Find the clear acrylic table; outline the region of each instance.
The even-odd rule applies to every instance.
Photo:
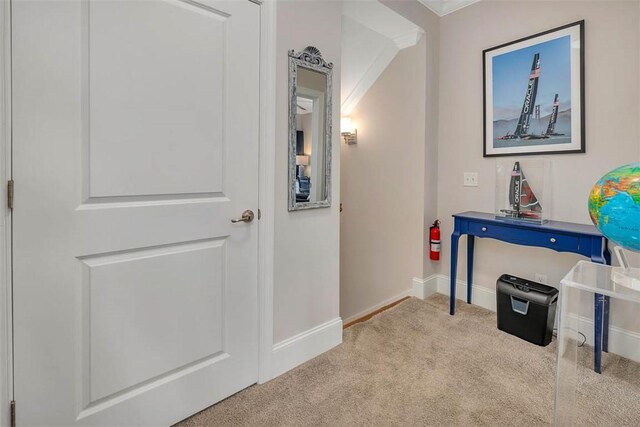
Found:
[[[620,400],[620,408],[610,407],[612,419],[616,416],[615,411],[624,411],[625,415],[636,419],[640,425],[640,372],[636,362],[640,362],[640,290],[620,284],[619,276],[622,268],[580,261],[572,269],[561,281],[559,308],[557,369],[556,376],[555,410],[554,419],[556,426],[568,426],[580,424],[577,415],[584,416],[584,402],[592,398],[597,401],[597,391],[613,387],[623,387],[624,391]],[[593,336],[588,333],[593,330],[594,316],[592,311],[594,298],[602,298],[606,296],[610,297],[613,317],[611,324],[612,331],[609,351],[610,365],[603,359],[602,377],[584,368],[592,348],[588,346],[580,348],[584,342],[593,343]],[[638,402],[627,406],[626,402]],[[625,367],[622,373],[620,366]],[[590,397],[591,390],[594,396]]]

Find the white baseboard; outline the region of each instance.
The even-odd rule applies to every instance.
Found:
[[[609,352],[613,353],[634,361],[640,362],[640,333],[627,330],[614,326],[610,326],[609,331]],[[472,304],[476,305],[495,312],[496,310],[496,290],[474,285],[472,289]],[[580,317],[578,330],[585,335],[587,344],[593,346],[594,342],[594,324],[593,320],[585,317]],[[437,275],[437,289],[438,293],[450,296],[450,281],[449,276],[443,275]],[[460,281],[456,281],[456,299],[466,301],[467,283]]]
[[[490,310],[494,312],[496,311],[496,294],[495,290],[475,285],[472,288],[472,303],[479,306]],[[450,294],[450,280],[449,276],[443,275],[437,275],[437,292],[449,296]],[[457,279],[456,284],[456,299],[461,300],[466,302],[467,288],[466,282]]]
[[[342,330],[343,322],[339,317],[297,335],[275,344],[272,353],[272,379],[319,355],[342,343]]]
[[[640,363],[640,333],[627,330],[614,326],[609,326],[609,352]],[[585,335],[587,344],[593,346],[594,342],[594,323],[592,319],[580,316],[578,319],[578,331]]]
[[[381,302],[345,319],[343,322],[346,324],[363,317],[383,307],[408,296],[412,296],[421,299],[425,299],[438,292],[438,275],[433,275],[424,279],[414,277],[412,280],[412,286],[411,288]]]
[[[353,321],[361,318],[368,315],[373,312],[385,306],[393,303],[399,300],[408,296],[414,296],[413,289],[408,289],[398,294],[364,310],[343,320],[343,324],[348,324]]]
[[[425,299],[434,294],[438,291],[438,275],[433,275],[429,277],[424,279],[417,278],[413,278],[412,282],[413,284],[412,291],[412,295],[417,298],[421,299]]]

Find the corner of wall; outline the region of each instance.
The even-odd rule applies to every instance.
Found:
[[[343,325],[342,318],[337,318],[317,326],[309,330],[280,342],[273,346],[272,355],[272,379],[312,359],[342,343],[342,331]]]
[[[438,291],[438,275],[433,275],[423,279],[417,278],[413,278],[412,296],[423,300],[434,294]]]

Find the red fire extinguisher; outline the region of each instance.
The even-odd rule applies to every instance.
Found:
[[[430,240],[430,252],[429,252],[431,260],[439,260],[440,258],[441,243],[440,236],[440,231],[439,224],[440,226],[440,221],[436,219],[433,224],[429,230]]]

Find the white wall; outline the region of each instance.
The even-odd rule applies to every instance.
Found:
[[[428,236],[426,231],[438,215],[438,208],[437,185],[439,165],[438,160],[439,116],[439,97],[442,92],[439,87],[440,35],[440,19],[437,15],[417,1],[413,0],[398,1],[394,0],[380,0],[385,5],[414,23],[425,31],[425,56],[426,60],[425,71],[425,114],[424,118],[425,130],[424,171],[421,175],[424,185],[423,201],[424,201],[422,233],[424,248],[428,242]],[[431,261],[423,255],[423,272],[422,277],[426,278],[437,272],[439,263]]]
[[[274,287],[274,342],[277,343],[339,317],[339,210],[340,168],[339,145],[341,29],[342,5],[341,1],[322,1],[299,0],[277,2],[276,121],[275,232]],[[332,206],[328,208],[293,212],[288,212],[288,49],[300,51],[309,45],[316,46],[326,60],[334,63],[333,74],[333,115]]]
[[[413,277],[422,277],[423,237],[424,180],[425,122],[425,38],[418,45],[400,51],[351,113],[352,122],[358,131],[358,145],[341,145],[341,196],[344,210],[341,215],[341,286],[340,313],[344,319],[349,319],[364,312],[409,290]]]
[[[441,18],[440,26],[440,115],[438,161],[438,214],[443,223],[443,258],[439,268],[442,273],[449,275],[450,236],[452,229],[452,214],[469,210],[492,212],[494,208],[495,159],[482,157],[482,50],[494,46],[582,19],[586,21],[585,47],[586,59],[586,154],[552,155],[552,219],[590,224],[586,204],[589,190],[598,178],[614,167],[640,159],[640,3],[636,1],[611,1],[483,1]],[[532,279],[536,272],[547,274],[550,284],[556,284],[580,257],[537,248],[524,248],[488,239],[478,239],[476,245],[476,254],[474,266],[474,284],[493,289],[497,278],[504,271]],[[465,238],[462,238],[459,257],[458,278],[466,279]],[[479,187],[462,187],[464,171],[479,173]]]
[[[388,7],[424,30],[425,34],[416,46],[402,50],[374,83],[350,115],[358,132],[358,145],[342,147],[341,187],[344,210],[341,216],[341,314],[344,319],[357,317],[410,291],[413,277],[425,277],[434,273],[436,265],[425,259],[425,225],[435,220],[436,210],[437,145],[438,17],[415,0],[382,2]],[[343,62],[355,61],[358,57],[349,57],[343,51]]]

